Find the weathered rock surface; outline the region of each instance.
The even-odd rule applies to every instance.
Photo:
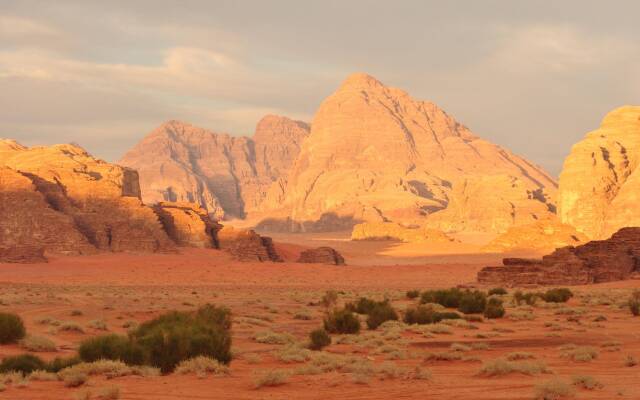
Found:
[[[640,226],[640,213],[637,205],[640,200],[640,172],[637,167],[640,162],[640,106],[625,106],[610,112],[603,120],[599,129],[587,134],[583,140],[574,145],[569,155],[565,160],[560,179],[560,186],[558,196],[558,210],[561,221],[574,226],[592,239],[606,238],[621,228],[628,226]]]
[[[230,253],[239,260],[244,261],[268,261],[281,262],[282,260],[276,251],[275,247],[271,238],[258,235],[255,231],[247,229],[240,229],[229,226],[223,226],[217,233],[217,237],[220,248]]]
[[[308,124],[283,117],[270,115],[265,117],[258,123],[253,137],[235,137],[225,134],[220,134],[177,121],[169,121],[150,133],[123,157],[119,164],[136,169],[139,173],[143,200],[149,204],[165,201],[177,201],[197,203],[216,219],[229,218],[240,218],[260,204],[271,184],[284,178],[293,160],[298,154],[301,142],[307,136],[309,129]]]
[[[579,232],[573,227],[569,225],[560,223],[556,218],[551,219],[542,220],[532,224],[523,225],[511,227],[504,233],[493,239],[490,243],[483,247],[482,251],[499,253],[522,252],[547,253],[559,248],[569,246],[576,246],[588,241],[587,236]]]
[[[194,203],[178,202],[160,202],[153,207],[158,215],[169,237],[180,246],[194,247],[199,248],[218,248],[217,237],[217,232],[222,226],[211,220],[205,210]]]
[[[324,101],[314,117],[310,135],[304,140],[299,154],[285,181],[276,182],[269,190],[266,198],[250,217],[266,219],[259,229],[315,230],[314,223],[318,221],[329,230],[333,227],[326,221],[335,221],[339,230],[362,222],[396,222],[408,225],[425,225],[447,231],[468,230],[502,232],[514,225],[530,223],[554,213],[555,207],[553,200],[556,188],[554,180],[540,168],[500,147],[479,138],[433,103],[414,100],[402,90],[387,87],[367,74],[354,74],[348,78],[336,92]]]
[[[321,247],[313,249],[309,249],[302,252],[301,253],[297,261],[299,263],[317,263],[333,265],[345,265],[345,261],[343,257],[339,252],[334,249],[330,247]]]
[[[441,243],[453,242],[455,240],[441,231],[435,229],[420,227],[409,228],[393,222],[381,222],[377,223],[362,223],[354,226],[351,236],[351,240],[383,240],[388,239],[397,240],[405,242],[418,242]]]
[[[164,231],[156,214],[141,202],[136,171],[131,170],[95,159],[78,146],[72,145],[27,148],[12,141],[1,140],[0,145],[0,165],[2,169],[2,184],[0,190],[2,198],[2,235],[0,239],[0,246],[41,245],[46,252],[67,254],[88,253],[96,250],[148,252],[172,250],[174,245]]]
[[[558,249],[539,260],[527,260],[508,258],[503,260],[503,266],[486,267],[478,273],[478,279],[480,283],[514,286],[529,284],[554,285],[578,285],[621,280],[629,278],[631,274],[640,270],[640,228],[634,227],[621,229],[610,238],[605,240],[592,241],[576,247],[566,247]]]

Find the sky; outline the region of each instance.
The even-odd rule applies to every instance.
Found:
[[[478,135],[526,157],[557,177],[572,145],[597,127],[606,113],[624,104],[640,104],[640,1],[544,0],[390,1],[360,0],[180,1],[0,0],[0,137],[15,139],[26,145],[76,142],[100,158],[116,162],[128,149],[165,120],[178,119],[219,132],[251,136],[258,120],[270,112],[310,122],[319,104],[352,72],[366,72],[388,85],[404,89],[417,99],[433,101]]]

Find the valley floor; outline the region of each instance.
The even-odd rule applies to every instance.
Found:
[[[370,332],[365,326],[359,335],[333,335],[333,343],[319,354],[283,344],[263,343],[255,337],[270,336],[276,341],[298,343],[306,342],[309,332],[321,326],[325,308],[318,302],[328,289],[338,290],[340,304],[365,296],[381,299],[386,296],[400,312],[417,303],[405,297],[406,290],[454,286],[474,282],[476,272],[488,263],[485,255],[442,257],[428,264],[400,265],[403,259],[390,257],[374,267],[360,260],[344,267],[287,263],[240,263],[217,251],[188,249],[179,254],[153,255],[114,254],[82,257],[59,257],[47,264],[21,265],[0,264],[0,310],[21,314],[31,334],[48,337],[56,343],[58,351],[38,354],[44,358],[73,355],[81,340],[108,332],[125,333],[128,327],[173,309],[190,310],[207,302],[228,306],[233,312],[233,359],[228,376],[169,375],[154,377],[127,376],[111,379],[93,375],[82,388],[68,388],[61,382],[30,381],[24,388],[8,384],[0,394],[0,399],[23,400],[67,400],[109,386],[117,386],[124,400],[203,399],[475,399],[533,399],[536,384],[556,379],[570,384],[574,375],[590,375],[603,385],[590,391],[571,385],[576,399],[640,399],[637,383],[640,376],[640,366],[625,366],[628,355],[640,359],[640,335],[637,321],[624,305],[632,289],[640,287],[640,280],[572,288],[577,295],[566,304],[543,303],[532,306],[515,306],[510,295],[504,296],[508,314],[503,319],[420,326],[391,323]],[[515,352],[529,352],[530,362],[544,362],[549,372],[526,374],[515,372],[489,378],[478,373],[483,364]],[[281,386],[256,388],[254,383],[274,368],[289,376]],[[573,361],[570,352],[588,349],[597,353],[592,361]],[[16,345],[1,345],[0,357],[24,352]],[[308,243],[281,245],[290,258]],[[82,333],[59,329],[66,321],[81,327]],[[332,360],[333,367],[318,367],[322,358]],[[443,355],[450,360],[434,361],[435,355]],[[352,255],[366,250],[346,249]],[[346,360],[359,368],[345,368]]]

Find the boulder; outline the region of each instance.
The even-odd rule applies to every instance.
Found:
[[[343,257],[339,252],[334,249],[330,247],[318,247],[320,248],[310,249],[302,251],[297,261],[299,263],[317,263],[335,265],[345,265],[345,261]]]
[[[613,281],[628,279],[636,272],[640,271],[640,227],[630,227],[621,229],[610,238],[605,240],[592,241],[576,247],[569,246],[558,249],[538,260],[505,258],[502,266],[493,266],[484,268],[477,274],[478,282],[486,284],[510,286],[517,286],[533,284],[548,285],[580,285]]]

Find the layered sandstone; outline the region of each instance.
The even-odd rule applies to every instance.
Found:
[[[240,229],[229,226],[223,226],[217,233],[217,238],[220,249],[227,251],[237,259],[243,261],[268,261],[281,262],[282,260],[278,254],[271,238],[259,235],[255,231],[248,229]]]
[[[200,205],[215,219],[240,218],[260,204],[271,184],[284,178],[293,160],[297,156],[302,140],[307,136],[309,128],[305,123],[282,117],[270,115],[265,117],[258,123],[253,138],[232,136],[217,133],[177,121],[170,121],[162,125],[144,138],[121,159],[120,164],[135,169],[139,172],[143,200],[149,204],[165,201],[191,202]]]
[[[351,240],[383,240],[388,239],[397,240],[405,242],[418,242],[441,243],[453,242],[455,240],[439,230],[423,227],[406,227],[396,223],[390,222],[380,222],[376,223],[362,223],[354,226],[351,236]]]
[[[180,246],[203,248],[218,248],[217,237],[217,232],[222,226],[211,220],[205,210],[193,203],[179,202],[160,202],[153,207],[158,215],[169,237]]]
[[[504,233],[496,237],[488,244],[481,249],[486,252],[505,253],[522,253],[526,252],[535,253],[547,253],[559,248],[569,246],[577,246],[589,240],[585,235],[579,232],[573,227],[569,225],[560,223],[555,217],[554,219],[542,220],[532,224],[511,227]]]
[[[135,171],[95,159],[76,145],[61,145],[27,148],[9,140],[0,142],[0,161],[3,183],[0,189],[3,204],[2,215],[3,235],[0,239],[0,246],[11,245],[42,245],[46,252],[67,254],[86,253],[98,250],[119,251],[142,251],[150,252],[172,250],[175,244],[167,237],[155,212],[141,202],[137,175]]]
[[[343,256],[339,252],[334,249],[330,247],[318,247],[320,248],[310,249],[306,250],[301,253],[297,261],[299,263],[316,263],[332,265],[345,265],[345,261]]]
[[[566,247],[558,249],[539,260],[532,260],[507,258],[503,260],[503,266],[487,267],[478,272],[478,282],[488,284],[510,286],[515,286],[531,284],[550,285],[579,285],[604,282],[627,279],[634,273],[640,271],[640,228],[622,228],[610,238],[605,240],[592,241],[576,247]]]
[[[407,225],[424,225],[448,231],[471,230],[475,231],[502,232],[514,225],[530,223],[553,214],[555,210],[553,199],[556,188],[554,180],[540,168],[502,148],[479,138],[433,103],[414,100],[405,91],[387,87],[367,74],[354,74],[347,79],[336,92],[324,101],[314,117],[310,135],[306,138],[286,180],[272,185],[265,200],[251,217],[264,219],[260,229],[317,230],[316,221],[326,230],[349,228],[360,222],[381,222],[390,221]]]
[[[596,130],[587,134],[585,138],[574,146],[565,161],[560,178],[560,186],[558,196],[558,210],[561,221],[574,226],[581,232],[594,239],[607,237],[621,228],[628,226],[640,226],[640,215],[637,205],[640,200],[640,172],[637,167],[640,162],[640,106],[625,106],[610,112],[603,120],[600,127]]]

